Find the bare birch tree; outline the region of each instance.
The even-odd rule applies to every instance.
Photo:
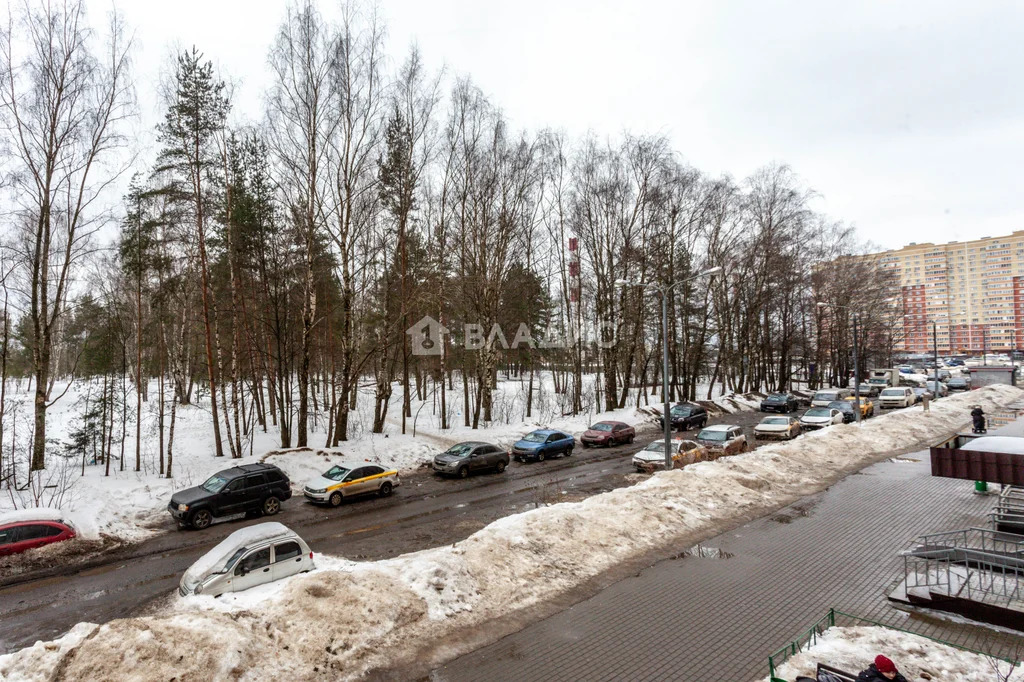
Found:
[[[34,415],[35,419],[30,470],[42,470],[46,465],[47,413],[55,336],[61,323],[75,270],[104,217],[98,199],[126,168],[121,152],[126,143],[121,124],[135,113],[129,55],[131,44],[118,14],[113,13],[102,51],[96,50],[96,35],[87,23],[84,0],[42,5],[27,1],[9,10],[7,23],[0,31],[0,119],[10,142],[13,200],[25,219],[21,258],[26,280],[32,338],[32,360],[35,383]]]

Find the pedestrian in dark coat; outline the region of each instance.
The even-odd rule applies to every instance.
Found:
[[[859,674],[856,682],[908,682],[904,676],[898,672],[896,666],[890,659],[883,655],[878,655],[870,666]]]

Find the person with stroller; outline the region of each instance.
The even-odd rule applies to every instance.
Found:
[[[986,424],[986,417],[980,405],[975,405],[972,411],[971,415],[973,426],[973,433],[987,433]]]

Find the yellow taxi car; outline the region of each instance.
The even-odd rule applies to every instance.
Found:
[[[400,483],[398,470],[389,470],[374,464],[344,464],[332,466],[323,474],[309,481],[303,488],[303,493],[307,500],[320,504],[340,505],[344,499],[364,495],[374,494],[383,497],[389,496]]]
[[[867,418],[874,415],[874,403],[868,397],[861,393],[860,400],[861,418]],[[851,396],[845,399],[855,405],[855,396]]]

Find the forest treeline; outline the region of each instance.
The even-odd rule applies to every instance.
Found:
[[[674,398],[698,398],[698,384],[717,383],[735,391],[847,380],[852,315],[859,312],[863,357],[890,352],[901,324],[884,315],[886,290],[869,260],[850,257],[864,250],[852,228],[813,211],[814,193],[785,165],[771,162],[745,179],[710,176],[688,165],[665,136],[571,137],[557,130],[519,131],[469,76],[452,76],[428,65],[415,47],[396,59],[385,52],[385,26],[372,10],[350,3],[334,18],[325,17],[314,1],[290,5],[266,58],[271,81],[261,111],[236,112],[227,74],[217,72],[215,46],[193,46],[173,57],[154,149],[129,155],[131,125],[138,115],[134,81],[154,76],[131,71],[131,31],[115,13],[104,29],[95,29],[82,1],[17,4],[0,36],[0,79],[5,205],[0,255],[3,319],[0,354],[0,452],[31,471],[44,469],[54,447],[47,439],[47,412],[71,380],[95,382],[96,392],[71,445],[107,454],[118,430],[124,468],[124,431],[134,427],[134,464],[140,468],[143,401],[157,401],[160,474],[171,476],[177,407],[208,399],[216,456],[242,456],[253,430],[277,432],[282,447],[310,445],[314,421],[324,445],[335,446],[351,437],[350,419],[359,392],[373,392],[373,432],[383,431],[389,405],[401,404],[403,433],[415,402],[429,400],[444,429],[459,421],[476,429],[493,420],[498,370],[524,379],[527,417],[541,371],[552,378],[564,413],[618,408],[657,395],[662,377],[660,291],[668,288],[669,386]],[[4,448],[4,390],[14,378],[28,381],[34,394],[31,438]],[[464,324],[501,329],[509,341],[524,324],[533,340],[558,336],[569,343],[466,348]],[[438,354],[414,354],[407,329],[427,315],[449,329]],[[724,270],[712,278],[690,278],[713,266]],[[112,189],[129,186],[121,201],[110,201]]]

